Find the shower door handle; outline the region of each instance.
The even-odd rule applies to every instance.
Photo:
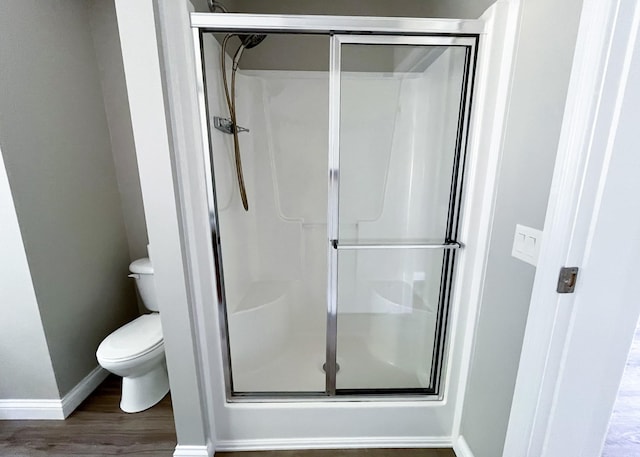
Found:
[[[441,243],[425,243],[403,244],[400,243],[396,244],[389,243],[385,244],[363,243],[351,244],[340,244],[338,239],[329,239],[330,243],[335,250],[349,250],[372,249],[436,249],[455,250],[463,247],[462,243],[455,241],[448,241]]]

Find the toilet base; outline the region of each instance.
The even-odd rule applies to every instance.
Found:
[[[123,377],[122,384],[122,396],[120,404],[120,408],[125,412],[130,413],[136,413],[147,409],[158,403],[169,391],[169,384],[166,366],[164,361],[145,374],[134,377]]]

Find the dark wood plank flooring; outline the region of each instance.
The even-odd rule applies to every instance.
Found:
[[[120,391],[120,378],[112,375],[65,421],[0,421],[0,456],[21,457],[58,457],[69,456],[100,457],[116,455],[171,457],[175,448],[176,440],[170,396],[168,396],[151,409],[137,414],[126,414],[119,409]],[[350,450],[264,451],[260,452],[215,453],[217,457],[456,457],[451,449],[356,449]]]
[[[0,456],[33,457],[94,456],[127,455],[165,457],[172,456],[176,443],[176,438],[171,403],[169,395],[151,409],[135,414],[124,413],[119,408],[121,381],[119,377],[109,376],[101,386],[65,421],[0,421]]]

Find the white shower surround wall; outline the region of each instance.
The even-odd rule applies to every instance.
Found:
[[[250,210],[247,214],[241,207],[235,172],[231,136],[212,129],[214,163],[234,385],[236,391],[324,391],[327,255],[327,230],[328,72],[278,71],[238,71],[237,84],[237,122],[251,131],[239,135]],[[446,216],[453,154],[443,160],[440,150],[454,151],[462,73],[460,47],[436,55],[427,67],[414,72],[378,73],[342,72],[342,165],[344,172],[341,207],[341,236],[350,239],[369,238],[381,233],[394,239],[420,239],[425,233],[445,235],[446,217],[433,217],[433,213]],[[341,367],[338,388],[428,387],[435,327],[442,253],[401,251],[351,252],[340,257],[338,360]],[[210,115],[227,115],[218,68],[220,45],[206,36],[206,57]],[[433,180],[442,181],[436,192],[425,192],[434,187]]]

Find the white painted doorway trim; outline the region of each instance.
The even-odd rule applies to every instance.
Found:
[[[535,280],[503,457],[599,456],[607,430],[607,426],[640,309],[640,297],[628,271],[633,271],[640,253],[639,164],[628,137],[634,133],[623,122],[630,119],[629,102],[640,106],[640,91],[628,80],[633,57],[640,58],[636,47],[640,7],[635,0],[585,0],[583,7],[557,159],[545,225],[541,255]],[[579,266],[581,270],[575,294],[561,295],[554,291],[561,266]]]

